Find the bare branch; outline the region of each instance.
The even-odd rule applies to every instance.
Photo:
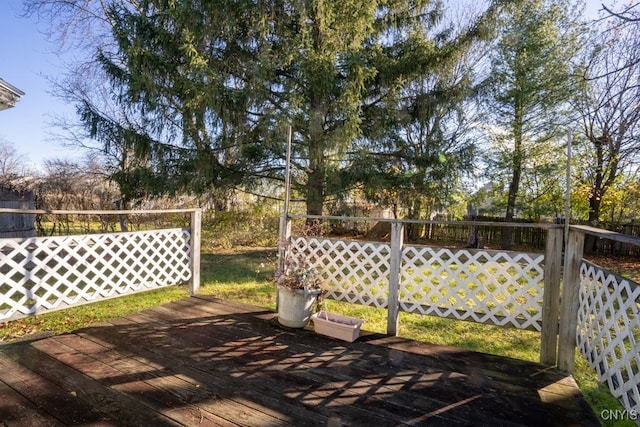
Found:
[[[636,3],[628,6],[625,6],[623,12],[616,12],[611,9],[603,4],[601,4],[603,10],[607,12],[611,16],[621,20],[625,22],[631,23],[635,23],[640,22],[640,16],[636,13],[639,11],[634,11],[633,9],[639,6],[640,3]]]

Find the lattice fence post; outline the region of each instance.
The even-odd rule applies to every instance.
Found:
[[[552,365],[556,365],[558,330],[560,290],[562,259],[563,229],[550,228],[547,233],[547,238],[544,262],[544,292],[543,297],[541,342],[540,357],[540,362],[545,364]]]
[[[389,275],[389,286],[388,309],[387,334],[393,336],[397,335],[398,328],[399,306],[399,295],[401,271],[402,254],[404,231],[404,225],[400,222],[392,222],[391,227],[390,262]]]
[[[202,209],[196,209],[191,212],[191,219],[190,217],[191,227],[190,231],[191,237],[191,270],[190,291],[190,295],[194,296],[198,294],[200,286],[200,269],[201,247],[201,235],[202,213]]]
[[[575,357],[576,337],[577,319],[579,303],[580,271],[584,246],[584,233],[580,231],[571,229],[569,233],[566,247],[562,295],[560,318],[559,345],[558,346],[558,368],[567,372],[572,373],[574,369]]]

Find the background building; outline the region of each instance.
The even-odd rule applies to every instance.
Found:
[[[0,110],[8,109],[14,106],[25,93],[20,90],[7,82],[0,78]]]

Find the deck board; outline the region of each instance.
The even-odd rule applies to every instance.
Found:
[[[571,377],[539,364],[364,332],[355,343],[347,343],[320,336],[309,330],[293,330],[279,326],[273,311],[207,297],[192,297],[63,335],[0,346],[0,420],[8,425],[92,425],[331,426],[363,426],[432,425],[453,426],[600,425]]]

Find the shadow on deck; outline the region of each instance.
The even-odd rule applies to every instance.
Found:
[[[246,305],[204,297],[191,297],[69,334],[0,346],[0,421],[7,425],[39,425],[228,426],[392,426],[402,425],[537,426],[600,425],[572,378],[540,364],[364,332],[357,342],[346,343],[320,336],[309,330],[291,330],[278,326],[274,312]]]

